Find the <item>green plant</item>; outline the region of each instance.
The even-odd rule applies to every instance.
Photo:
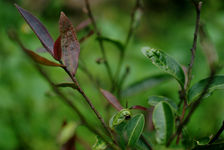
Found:
[[[35,62],[34,65],[39,72],[48,82],[56,94],[70,107],[79,115],[81,124],[82,123],[91,131],[98,136],[96,142],[92,148],[98,150],[109,149],[153,149],[158,145],[166,145],[168,148],[176,137],[177,145],[180,139],[183,141],[189,139],[185,138],[184,127],[189,122],[192,115],[199,105],[201,101],[213,91],[223,86],[224,80],[224,76],[215,74],[221,69],[217,62],[217,58],[215,50],[211,48],[208,37],[204,31],[203,27],[200,23],[200,15],[202,2],[193,1],[197,13],[196,21],[193,44],[191,51],[192,57],[188,67],[185,71],[182,66],[164,52],[153,48],[147,47],[142,48],[142,53],[156,66],[167,74],[155,76],[133,84],[123,92],[122,86],[129,73],[129,67],[126,67],[125,71],[121,76],[121,67],[122,69],[127,46],[140,20],[142,12],[142,2],[137,0],[131,16],[130,28],[126,40],[124,44],[118,41],[102,36],[98,28],[89,5],[89,1],[85,0],[85,2],[90,22],[80,27],[79,28],[84,28],[92,23],[101,51],[103,57],[96,62],[104,64],[111,83],[111,87],[109,91],[100,88],[102,94],[117,111],[111,118],[108,126],[104,119],[92,103],[92,101],[86,94],[79,84],[76,78],[76,73],[79,63],[80,43],[93,34],[93,30],[90,30],[86,36],[79,40],[77,39],[76,32],[78,28],[74,28],[71,22],[66,15],[62,12],[59,20],[60,34],[55,42],[47,30],[38,19],[22,8],[17,5],[16,6],[20,13],[35,33],[46,50],[56,61],[52,61],[47,59],[26,48],[17,36],[15,32],[9,32],[9,36],[18,43],[24,52]],[[170,79],[170,75],[176,79],[180,87],[179,95],[180,99],[179,104],[174,103],[170,98],[159,96],[155,96],[149,97],[148,102],[149,106],[145,107],[137,105],[123,107],[120,102],[123,94],[131,93],[135,91],[144,89],[144,85],[153,80],[158,84],[164,80]],[[198,36],[199,32],[201,37],[201,44],[206,54],[210,69],[210,76],[191,86],[192,74],[192,70],[194,62]],[[69,87],[79,92],[98,119],[103,128],[98,129],[88,122],[78,108],[67,95],[60,91],[60,87]],[[72,83],[65,83],[55,84],[45,71],[39,64],[50,66],[59,67],[63,69],[71,79]],[[109,42],[115,45],[120,51],[118,64],[114,75],[108,62],[103,42]],[[77,124],[66,124],[61,134],[61,143],[65,149],[70,149],[74,148],[74,142],[76,138],[74,133]],[[193,142],[188,147],[196,149],[202,149],[200,147],[222,149],[224,144],[213,144],[219,137],[223,130],[223,125],[219,132],[202,146]],[[148,111],[148,107],[154,108],[150,119],[153,123],[156,134],[149,137],[144,132],[145,118],[144,111]],[[101,87],[84,66],[79,66],[93,81],[97,88]],[[136,109],[143,112],[136,114],[133,110]],[[153,138],[157,140],[153,143]]]

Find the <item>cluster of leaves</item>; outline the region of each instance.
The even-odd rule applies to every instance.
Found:
[[[24,47],[22,43],[18,39],[18,41],[24,52],[36,62],[43,65],[59,67],[63,68],[71,78],[74,83],[61,83],[53,88],[64,87],[70,87],[77,90],[81,93],[104,126],[108,131],[111,138],[109,141],[103,135],[97,135],[96,143],[93,145],[92,149],[97,150],[112,149],[139,149],[143,150],[152,149],[155,144],[167,145],[175,132],[175,129],[180,126],[183,120],[180,113],[182,109],[180,106],[182,98],[179,106],[172,99],[161,96],[150,96],[147,101],[148,105],[144,107],[137,105],[125,108],[121,105],[119,100],[112,93],[104,89],[100,89],[102,94],[117,111],[117,113],[112,116],[109,123],[109,130],[103,120],[97,112],[87,96],[85,94],[80,87],[75,77],[79,62],[80,46],[80,42],[82,42],[94,32],[91,31],[83,38],[79,41],[76,35],[76,30],[86,27],[89,23],[83,23],[75,29],[66,15],[62,12],[59,20],[60,34],[55,42],[42,23],[29,12],[17,5],[15,5],[25,20],[36,34],[46,51],[53,57],[55,61],[51,61]],[[224,84],[224,75],[213,76],[202,80],[192,86],[188,89],[185,88],[189,81],[189,77],[185,72],[180,64],[175,60],[162,51],[148,47],[142,48],[142,53],[156,66],[162,70],[165,74],[151,77],[132,84],[126,89],[122,91],[121,95],[129,96],[140,90],[144,90],[153,85],[158,84],[168,79],[172,76],[177,81],[180,86],[181,91],[184,91],[184,98],[185,106],[192,106],[201,99],[210,95],[214,90],[222,88]],[[77,124],[75,123],[66,123],[60,133],[59,142],[65,150],[74,149],[74,142],[78,137],[74,134]],[[157,141],[153,144],[153,139],[148,139],[143,133],[145,125],[145,117],[144,112],[149,110],[149,108],[154,108],[150,118],[153,124],[156,135],[152,137]],[[100,42],[110,42],[116,46],[121,52],[121,56],[123,56],[126,46],[120,42],[106,37],[98,36],[97,39]],[[134,20],[129,31],[133,32],[133,30],[138,25],[141,13],[137,6],[135,9],[135,13],[132,18]],[[202,146],[193,142],[195,146],[195,149],[203,149],[201,147],[222,149],[224,144],[212,144],[208,141]],[[134,109],[142,110],[142,113],[135,114]],[[186,141],[184,131],[182,141]],[[127,42],[129,41],[130,37],[128,37]],[[114,142],[112,145],[110,141]],[[95,133],[97,132],[93,129]]]

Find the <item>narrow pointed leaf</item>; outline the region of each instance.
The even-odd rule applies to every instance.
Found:
[[[135,82],[127,87],[122,93],[122,96],[127,97],[127,96],[131,96],[139,92],[144,91],[150,88],[160,84],[165,81],[171,78],[170,77],[170,76],[166,74],[160,74],[162,75],[157,75],[148,77],[136,82]]]
[[[61,61],[61,52],[62,54],[61,45],[61,37],[59,36],[55,42],[54,45],[54,51],[53,55],[55,59],[59,61],[60,59]]]
[[[140,110],[147,111],[147,108],[139,105],[135,105],[130,108],[132,109],[136,109]]]
[[[169,103],[175,111],[176,109],[177,111],[177,106],[175,102],[172,100],[166,97],[160,96],[150,96],[148,99],[148,104],[152,106],[156,106],[158,103],[163,101]]]
[[[165,53],[159,50],[154,49],[149,47],[144,47],[143,49],[142,47],[142,52],[145,56],[149,58],[152,63],[163,71],[173,76],[179,83],[184,88],[185,78],[184,72],[179,64],[172,58]]]
[[[100,36],[102,37],[98,37],[95,39],[100,40],[107,42],[111,42],[110,43],[115,45],[121,52],[124,50],[124,46],[121,42],[107,37],[104,37]]]
[[[153,113],[153,123],[155,127],[156,131],[156,139],[159,144],[165,144],[172,134],[173,133],[174,125],[174,118],[172,110],[169,104],[165,102],[159,102],[155,107]]]
[[[63,65],[56,63],[45,58],[41,56],[30,50],[24,49],[24,51],[38,63],[43,65],[50,66],[61,67],[65,67]]]
[[[58,87],[69,87],[75,89],[77,89],[77,86],[73,83],[62,83],[55,85]]]
[[[108,91],[103,89],[100,89],[100,90],[103,95],[108,101],[111,105],[112,104],[113,107],[119,111],[122,109],[123,109],[123,108],[120,103],[114,95]]]
[[[130,120],[129,120],[126,126],[127,136],[128,140],[127,144],[128,142],[128,146],[134,146],[136,144],[140,137],[143,131],[145,122],[145,119],[143,114],[140,114],[135,116]]]
[[[16,7],[25,20],[37,36],[41,42],[42,44],[52,56],[53,54],[53,48],[54,42],[52,38],[47,30],[43,24],[34,16],[29,12],[26,10],[22,8],[16,4],[15,5]]]
[[[198,98],[203,91],[209,80],[209,78],[205,78],[207,79],[204,79],[195,84],[189,89],[188,96],[188,101],[189,105],[191,103]],[[218,89],[223,89],[224,87],[224,75],[218,75],[220,76],[215,76],[212,83],[211,83],[209,87],[208,92],[205,96],[204,98],[209,96],[212,92]]]
[[[59,22],[60,28],[61,41],[62,55],[62,59],[65,65],[69,72],[73,75],[75,75],[78,65],[78,61],[80,50],[80,45],[77,39],[75,31],[73,26],[71,22],[68,18],[62,11]]]

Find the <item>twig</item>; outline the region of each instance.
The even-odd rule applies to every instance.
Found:
[[[215,142],[219,137],[223,131],[224,129],[224,120],[220,129],[219,129],[215,136],[213,136],[211,140],[210,140],[208,144],[211,144]]]
[[[78,109],[72,102],[72,100],[68,99],[58,88],[53,82],[50,78],[37,63],[33,63],[35,68],[39,71],[39,72],[46,80],[52,88],[55,93],[60,97],[61,97],[61,100],[71,108],[72,108],[73,111],[77,113],[81,120],[89,130],[98,135],[104,139],[106,143],[108,143],[112,148],[117,149],[118,149],[116,145],[112,144],[106,137],[97,130],[90,125],[88,123],[85,119],[85,118]],[[9,33],[10,38],[19,44],[22,49],[28,57],[34,61],[31,56],[26,53],[26,49],[25,47],[17,36],[16,33],[11,33],[11,36]],[[86,97],[89,100],[86,96],[84,92],[81,90],[80,85],[78,91],[82,91],[82,95]],[[65,69],[68,73],[68,70],[67,69],[63,67],[63,69]],[[77,82],[76,79],[75,81]],[[90,100],[89,102],[91,103]],[[99,117],[98,115],[97,117]],[[70,73],[69,74],[70,76]],[[78,83],[77,84],[78,86]]]
[[[195,7],[196,11],[196,21],[194,34],[193,43],[191,50],[191,58],[190,63],[188,69],[187,75],[188,78],[186,82],[185,87],[181,89],[180,94],[180,98],[181,98],[180,102],[178,106],[180,106],[183,101],[184,103],[182,113],[180,120],[180,125],[182,121],[183,121],[187,107],[187,98],[186,94],[189,88],[192,78],[192,70],[195,58],[197,43],[198,35],[200,24],[200,14],[201,10],[202,2],[196,2],[193,0],[192,1]],[[178,144],[179,140],[181,132],[179,133],[178,134],[177,142]]]
[[[192,70],[195,58],[196,49],[198,36],[199,29],[200,23],[200,16],[202,3],[201,1],[199,2],[198,3],[193,0],[192,1],[195,7],[196,11],[196,20],[195,29],[193,43],[191,50],[191,55],[192,53],[190,63],[188,69],[188,81],[187,79],[186,89],[188,89],[190,85],[192,78]]]
[[[104,63],[108,73],[108,75],[111,81],[113,87],[114,81],[111,69],[107,60],[107,59],[104,46],[103,43],[103,41],[102,40],[98,40],[99,42],[100,47],[103,58],[105,61]],[[100,38],[101,36],[101,34],[97,27],[96,22],[93,16],[90,6],[89,0],[85,0],[85,5],[88,12],[88,15],[91,20],[92,23],[96,33],[97,37]]]
[[[171,136],[166,145],[168,147],[176,136],[178,136],[181,132],[184,126],[189,122],[192,115],[201,102],[203,98],[206,94],[209,88],[213,81],[214,77],[216,73],[216,68],[213,68],[211,71],[209,79],[207,83],[202,92],[195,102],[193,103],[189,112],[186,118],[181,122],[177,128],[177,131]]]
[[[125,54],[125,52],[132,36],[134,32],[134,28],[133,27],[136,11],[142,7],[141,4],[140,0],[136,0],[136,3],[133,10],[131,14],[131,19],[129,27],[129,29],[126,39],[124,46],[124,47],[123,51],[121,51],[118,64],[117,69],[115,75],[115,79],[117,79],[119,77],[121,70],[122,65],[124,60]]]

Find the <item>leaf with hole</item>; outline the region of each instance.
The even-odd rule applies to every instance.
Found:
[[[128,121],[126,127],[127,138],[128,140],[127,145],[130,146],[135,146],[135,145],[139,139],[143,131],[145,122],[145,119],[143,114],[139,114],[135,116]]]
[[[177,110],[177,106],[175,102],[172,100],[166,97],[160,96],[150,96],[148,99],[148,104],[152,106],[156,106],[158,103],[164,101],[170,104],[174,110]]]
[[[165,81],[171,78],[170,77],[170,76],[166,74],[159,74],[161,75],[156,75],[147,77],[139,81],[135,82],[130,85],[123,91],[122,92],[122,96],[126,97],[131,96],[139,92],[144,91],[150,88],[160,84]]]
[[[16,4],[15,5],[16,7],[25,20],[37,36],[42,44],[51,55],[53,55],[53,48],[54,42],[52,38],[44,25],[34,16],[29,12],[26,10],[22,8]]]
[[[114,95],[108,91],[103,89],[100,89],[101,92],[106,99],[107,101],[108,99],[108,101],[113,107],[119,111],[123,109],[123,108],[120,103]]]
[[[163,71],[171,75],[178,81],[182,88],[183,86],[184,88],[185,78],[184,72],[183,70],[179,64],[172,58],[165,53],[159,50],[148,47],[144,47],[143,49],[142,47],[142,52],[145,56],[149,58],[152,63]]]
[[[153,111],[153,123],[155,127],[156,131],[156,139],[159,144],[165,144],[172,134],[174,129],[174,118],[173,114],[172,109],[168,103],[166,102],[159,102],[155,107]]]
[[[202,93],[209,80],[209,78],[205,78],[207,79],[204,79],[195,84],[189,89],[188,96],[188,102],[189,104],[196,100]],[[224,76],[222,75],[218,75],[214,77],[213,81],[210,85],[208,91],[208,92],[204,97],[204,98],[209,96],[214,91],[219,89],[223,89],[224,87]]]
[[[71,22],[66,15],[62,12],[61,13],[61,14],[59,22],[60,29],[61,43],[62,55],[62,59],[66,67],[70,73],[71,75],[75,75],[78,66],[78,62],[80,51],[80,45],[77,39],[75,31],[73,26]]]

